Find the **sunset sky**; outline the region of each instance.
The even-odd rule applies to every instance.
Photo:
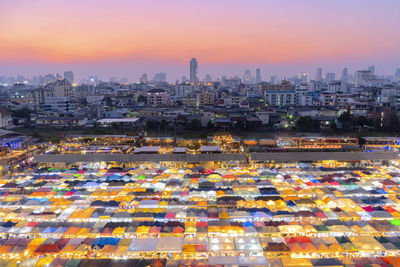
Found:
[[[400,66],[400,0],[189,0],[43,0],[0,0],[0,75],[32,75],[73,70],[79,80],[91,74],[107,79],[111,76],[126,76],[135,81],[145,71],[151,76],[156,72],[167,72],[170,82],[188,74],[188,63],[191,57],[198,57],[200,78],[209,72],[212,76],[242,74],[248,67],[255,74],[255,67],[261,67],[264,80],[274,73],[283,76],[305,71],[313,76],[317,67],[322,66],[324,71],[340,72],[345,65],[352,71],[375,64],[378,73],[393,74],[396,68]]]

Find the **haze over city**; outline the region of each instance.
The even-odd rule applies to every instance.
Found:
[[[136,82],[143,73],[167,72],[169,82],[188,75],[187,66],[189,58],[196,57],[200,62],[199,74],[202,79],[208,72],[212,77],[240,75],[247,69],[261,68],[264,78],[276,74],[283,77],[305,72],[314,73],[317,66],[339,75],[343,67],[348,67],[351,72],[374,64],[378,74],[394,74],[400,60],[400,33],[397,28],[400,23],[400,2],[395,0],[376,1],[368,0],[356,0],[260,1],[256,0],[242,1],[175,1],[119,1],[89,0],[73,2],[64,0],[54,1],[3,0],[0,4],[0,73],[4,75],[18,75],[31,76],[46,73],[62,72],[69,69],[73,70],[77,81],[91,75],[95,75],[105,80],[113,76],[127,77]]]
[[[400,266],[400,0],[0,0],[0,266],[97,267],[174,267],[213,266],[217,267],[260,266],[277,267]]]

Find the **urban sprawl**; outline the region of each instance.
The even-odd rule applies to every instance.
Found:
[[[339,76],[334,73],[324,73],[319,67],[314,75],[306,73],[280,79],[273,75],[267,82],[263,79],[260,69],[256,69],[254,77],[250,70],[246,70],[242,77],[230,77],[224,76],[214,79],[208,74],[203,80],[199,80],[197,59],[193,58],[190,62],[189,78],[183,77],[181,81],[167,83],[167,73],[156,73],[151,80],[146,73],[142,75],[139,82],[132,82],[125,78],[112,77],[107,83],[92,75],[80,82],[75,81],[73,71],[65,71],[64,76],[51,74],[35,76],[29,79],[20,75],[16,77],[0,77],[0,94],[1,100],[0,127],[8,129],[13,127],[85,129],[91,129],[101,127],[134,128],[144,133],[154,132],[158,135],[167,132],[180,132],[204,129],[211,131],[264,131],[264,129],[296,129],[300,131],[336,133],[346,131],[366,132],[377,131],[396,132],[399,128],[398,112],[400,108],[400,68],[392,75],[377,74],[373,65],[363,70],[357,70],[351,74],[346,67]]]
[[[324,73],[318,68],[314,80],[306,73],[280,80],[275,75],[267,82],[262,79],[261,70],[257,68],[255,78],[248,69],[242,77],[223,77],[213,80],[209,74],[200,82],[197,59],[190,60],[190,77],[168,84],[165,73],[157,73],[151,81],[144,73],[139,82],[113,78],[107,83],[91,75],[87,80],[77,83],[71,71],[65,72],[63,77],[51,74],[28,79],[24,77],[0,77],[0,266],[278,266],[400,266],[400,145],[398,112],[400,108],[400,69],[393,75],[378,75],[372,65],[351,75],[346,67],[338,80],[333,73]],[[62,133],[56,140],[51,134]]]

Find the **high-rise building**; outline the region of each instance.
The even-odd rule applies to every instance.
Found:
[[[299,74],[298,77],[302,83],[308,83],[309,81],[309,77],[308,73],[303,72]]]
[[[129,81],[128,77],[121,77],[119,80],[120,83],[125,83],[125,84],[129,82]]]
[[[356,85],[357,87],[362,86],[367,86],[370,81],[372,77],[372,74],[370,70],[361,70],[356,72]]]
[[[192,58],[190,62],[190,82],[196,84],[198,83],[198,62],[196,58]]]
[[[58,80],[55,82],[46,86],[46,88],[52,90],[53,92],[53,97],[58,98],[68,98],[73,96],[71,85],[66,79],[62,79],[64,80]]]
[[[326,73],[325,78],[325,82],[329,83],[330,82],[334,80],[335,80],[335,73]]]
[[[148,82],[148,77],[147,73],[143,73],[143,74],[140,78],[140,83],[142,83],[147,84]]]
[[[99,81],[98,77],[97,76],[89,75],[88,78],[87,83],[91,85],[97,85]]]
[[[395,75],[395,79],[400,81],[400,68],[397,68]]]
[[[321,81],[322,79],[322,68],[317,68],[316,76],[315,80],[317,81]]]
[[[167,74],[165,73],[155,73],[153,78],[153,82],[156,83],[162,83],[167,82]]]
[[[64,79],[65,79],[71,84],[75,83],[74,82],[74,75],[72,71],[65,71],[64,74]]]
[[[22,75],[18,75],[16,79],[18,83],[23,83],[24,81],[24,77]]]
[[[376,75],[375,71],[375,67],[376,66],[372,65],[368,67],[368,69],[371,73],[371,75]]]
[[[277,75],[274,75],[270,77],[270,84],[276,84],[277,82]]]
[[[248,84],[250,84],[252,79],[251,72],[249,69],[247,69],[244,74],[243,77],[243,83]]]
[[[204,80],[205,83],[211,83],[212,82],[212,78],[210,74],[207,74]]]
[[[347,87],[348,77],[348,70],[346,66],[342,71],[341,84],[341,92],[346,93],[348,93]]]
[[[347,82],[348,78],[348,68],[346,67],[342,70],[342,74],[341,78],[342,82]]]
[[[262,82],[261,81],[261,72],[260,68],[257,68],[256,71],[256,83]]]

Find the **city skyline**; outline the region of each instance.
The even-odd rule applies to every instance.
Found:
[[[219,80],[224,77],[229,78],[235,78],[245,79],[246,74],[256,82],[269,82],[273,79],[277,79],[275,82],[289,79],[303,75],[307,75],[308,80],[320,81],[321,79],[342,80],[343,76],[343,71],[346,71],[346,75],[356,75],[357,71],[369,70],[373,67],[372,73],[378,77],[394,77],[398,72],[400,68],[397,68],[387,73],[381,71],[374,65],[355,67],[350,69],[346,66],[341,68],[337,67],[334,72],[330,69],[326,69],[319,66],[309,71],[305,71],[295,70],[287,75],[277,75],[278,71],[267,71],[256,66],[249,68],[242,69],[238,67],[235,72],[228,73],[222,71],[219,75],[215,75],[207,71],[203,71],[201,75],[197,74],[199,66],[204,69],[202,65],[198,64],[196,68],[198,82],[204,82],[211,78],[213,82]],[[100,74],[86,71],[86,75],[82,75],[82,72],[61,67],[56,70],[52,70],[48,72],[36,72],[32,75],[28,75],[17,71],[8,75],[4,75],[4,73],[0,73],[0,78],[6,79],[22,77],[25,79],[30,79],[41,76],[50,75],[57,75],[61,78],[65,78],[65,72],[72,73],[74,83],[87,83],[91,77],[96,77],[99,81],[108,82],[121,81],[123,80],[132,83],[139,82],[143,82],[143,77],[149,81],[153,78],[157,77],[159,74],[166,75],[165,79],[167,83],[182,82],[193,82],[186,78],[190,78],[191,66],[190,61],[187,65],[180,68],[180,72],[176,72],[175,76],[163,71],[126,73]],[[259,72],[260,80],[256,80]],[[199,63],[196,58],[191,59],[195,59],[197,64]],[[333,78],[325,77],[333,75]],[[319,74],[322,77],[318,78]]]
[[[92,74],[105,79],[112,76],[125,76],[132,80],[138,80],[142,73],[167,72],[169,81],[181,79],[182,75],[188,76],[187,61],[194,56],[200,61],[199,76],[241,75],[247,69],[261,68],[264,79],[271,75],[288,76],[303,72],[314,73],[317,67],[339,74],[344,67],[354,70],[376,65],[377,73],[394,73],[400,60],[400,54],[397,48],[400,43],[400,36],[396,28],[400,23],[400,19],[397,15],[400,5],[398,1],[321,1],[310,0],[299,2],[289,1],[269,2],[259,1],[233,2],[221,1],[217,3],[206,1],[199,3],[176,1],[120,1],[116,4],[105,1],[80,1],[79,6],[69,5],[68,0],[50,4],[46,1],[23,1],[1,1],[0,8],[2,30],[0,34],[0,75],[13,75],[20,74],[31,76],[43,73],[53,73],[71,69],[79,80]]]

